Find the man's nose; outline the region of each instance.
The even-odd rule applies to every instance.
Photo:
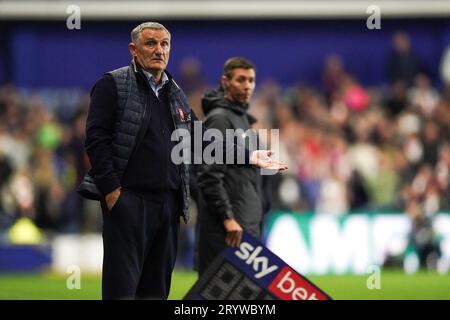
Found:
[[[161,45],[159,44],[157,44],[155,48],[155,54],[161,55],[165,52],[164,51]]]
[[[250,91],[252,88],[252,83],[250,81],[246,81],[244,84],[244,89],[248,91]]]

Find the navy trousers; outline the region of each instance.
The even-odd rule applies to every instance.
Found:
[[[120,197],[111,210],[107,210],[106,203],[102,200],[103,228],[103,245],[104,251],[102,281],[102,299],[167,299],[170,289],[172,272],[175,264],[179,229],[180,211],[182,207],[182,198],[181,191],[164,193],[160,195],[154,195],[150,198],[143,196],[126,189],[122,189]]]

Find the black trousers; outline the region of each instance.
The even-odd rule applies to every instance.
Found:
[[[181,192],[170,192],[148,198],[123,188],[120,197],[110,211],[106,208],[106,203],[102,200],[103,224],[103,242],[104,254],[103,258],[102,291],[103,299],[167,299],[170,289],[172,272],[174,267],[177,251],[180,211],[182,207],[182,199]]]

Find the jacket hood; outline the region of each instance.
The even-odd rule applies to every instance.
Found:
[[[247,113],[247,107],[241,104],[232,102],[226,98],[222,87],[206,93],[202,99],[202,108],[205,115],[206,115],[213,110],[217,108],[224,108],[232,111],[240,115],[246,114],[251,124],[255,123],[256,119],[252,116]]]

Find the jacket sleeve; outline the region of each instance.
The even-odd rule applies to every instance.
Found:
[[[196,165],[197,175],[197,183],[203,197],[208,208],[208,211],[213,212],[222,219],[231,218],[234,216],[230,199],[224,185],[224,180],[227,170],[227,164],[212,164],[210,165],[202,164],[197,166]],[[209,117],[205,123],[206,127],[219,129],[224,135],[226,129],[233,128],[231,122],[223,116]]]
[[[111,75],[105,75],[96,83],[91,92],[91,96],[88,115],[86,125],[86,137],[85,148],[91,164],[91,173],[99,190],[104,196],[120,186],[120,181],[118,176],[113,167],[112,148],[113,134],[117,104],[117,90],[114,79]]]

